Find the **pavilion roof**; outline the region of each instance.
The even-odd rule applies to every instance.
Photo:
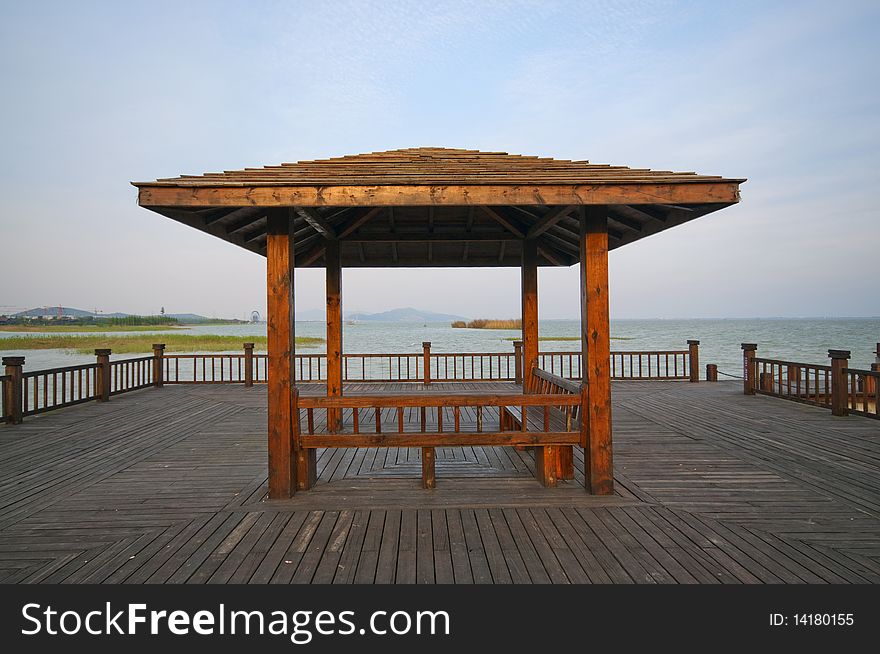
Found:
[[[520,155],[434,147],[405,149],[163,179],[137,183],[140,205],[258,253],[265,254],[266,217],[270,211],[288,211],[294,223],[297,266],[322,266],[322,244],[326,238],[339,238],[345,267],[420,266],[518,266],[522,238],[538,238],[540,265],[570,265],[577,261],[577,215],[585,207],[600,207],[607,215],[611,249],[738,202],[740,179]]]

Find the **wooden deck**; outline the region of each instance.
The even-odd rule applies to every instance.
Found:
[[[31,418],[21,425],[0,427],[0,581],[85,583],[354,583],[723,583],[880,582],[880,423],[859,417],[834,418],[826,410],[766,397],[744,397],[737,383],[617,382],[613,387],[616,496],[598,497],[584,493],[581,453],[576,451],[576,480],[544,489],[531,476],[531,454],[511,448],[437,448],[437,489],[421,490],[419,449],[339,449],[318,452],[318,486],[289,500],[266,502],[266,388],[210,385],[148,389]]]

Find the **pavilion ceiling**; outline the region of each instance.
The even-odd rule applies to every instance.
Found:
[[[519,266],[523,238],[537,238],[540,264],[568,266],[578,261],[578,215],[583,210],[604,212],[613,249],[736,203],[739,199],[738,186],[745,180],[504,154],[434,148],[420,148],[167,179],[139,183],[139,205],[265,256],[267,215],[271,212],[285,212],[293,223],[296,267],[322,267],[326,239],[339,239],[343,267],[495,266]]]

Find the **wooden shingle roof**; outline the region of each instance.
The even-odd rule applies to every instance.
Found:
[[[722,177],[701,175],[691,172],[672,172],[549,158],[472,150],[427,147],[394,150],[244,169],[167,178],[136,186],[205,186],[290,185],[301,186],[322,185],[379,185],[384,186],[424,184],[437,185],[464,184],[568,184],[572,185],[601,184],[740,182],[744,179],[726,180]]]
[[[405,149],[161,179],[137,183],[140,205],[257,253],[265,254],[266,215],[273,211],[287,211],[294,223],[297,266],[322,266],[322,243],[326,238],[340,239],[344,266],[519,266],[521,240],[537,237],[542,265],[570,265],[577,261],[577,216],[584,206],[600,206],[607,215],[611,249],[738,202],[741,179],[611,165],[493,152],[429,147]]]

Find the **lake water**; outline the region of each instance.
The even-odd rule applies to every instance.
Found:
[[[758,355],[809,363],[827,364],[827,349],[847,349],[852,352],[851,367],[867,368],[874,360],[874,351],[880,339],[880,318],[840,319],[612,320],[612,338],[612,350],[657,350],[686,349],[686,339],[700,339],[701,369],[708,363],[717,363],[720,372],[736,376],[741,374],[741,342],[758,342]],[[390,323],[361,322],[344,326],[344,350],[353,353],[387,353],[420,352],[422,341],[431,341],[434,352],[495,352],[512,351],[512,341],[504,340],[518,335],[517,331],[454,329],[447,323]],[[61,350],[38,350],[16,351],[2,349],[2,338],[21,334],[0,331],[0,351],[4,355],[26,355],[26,369],[33,370],[94,361],[94,357]],[[266,324],[193,326],[183,333],[237,335],[244,341],[251,336],[266,334]],[[540,336],[579,336],[579,322],[575,320],[549,320],[539,322]],[[324,322],[296,322],[296,335],[324,337]],[[543,351],[571,351],[580,349],[579,341],[541,342]],[[323,351],[323,345],[311,348],[300,348],[302,353]],[[165,332],[156,332],[159,341]]]

